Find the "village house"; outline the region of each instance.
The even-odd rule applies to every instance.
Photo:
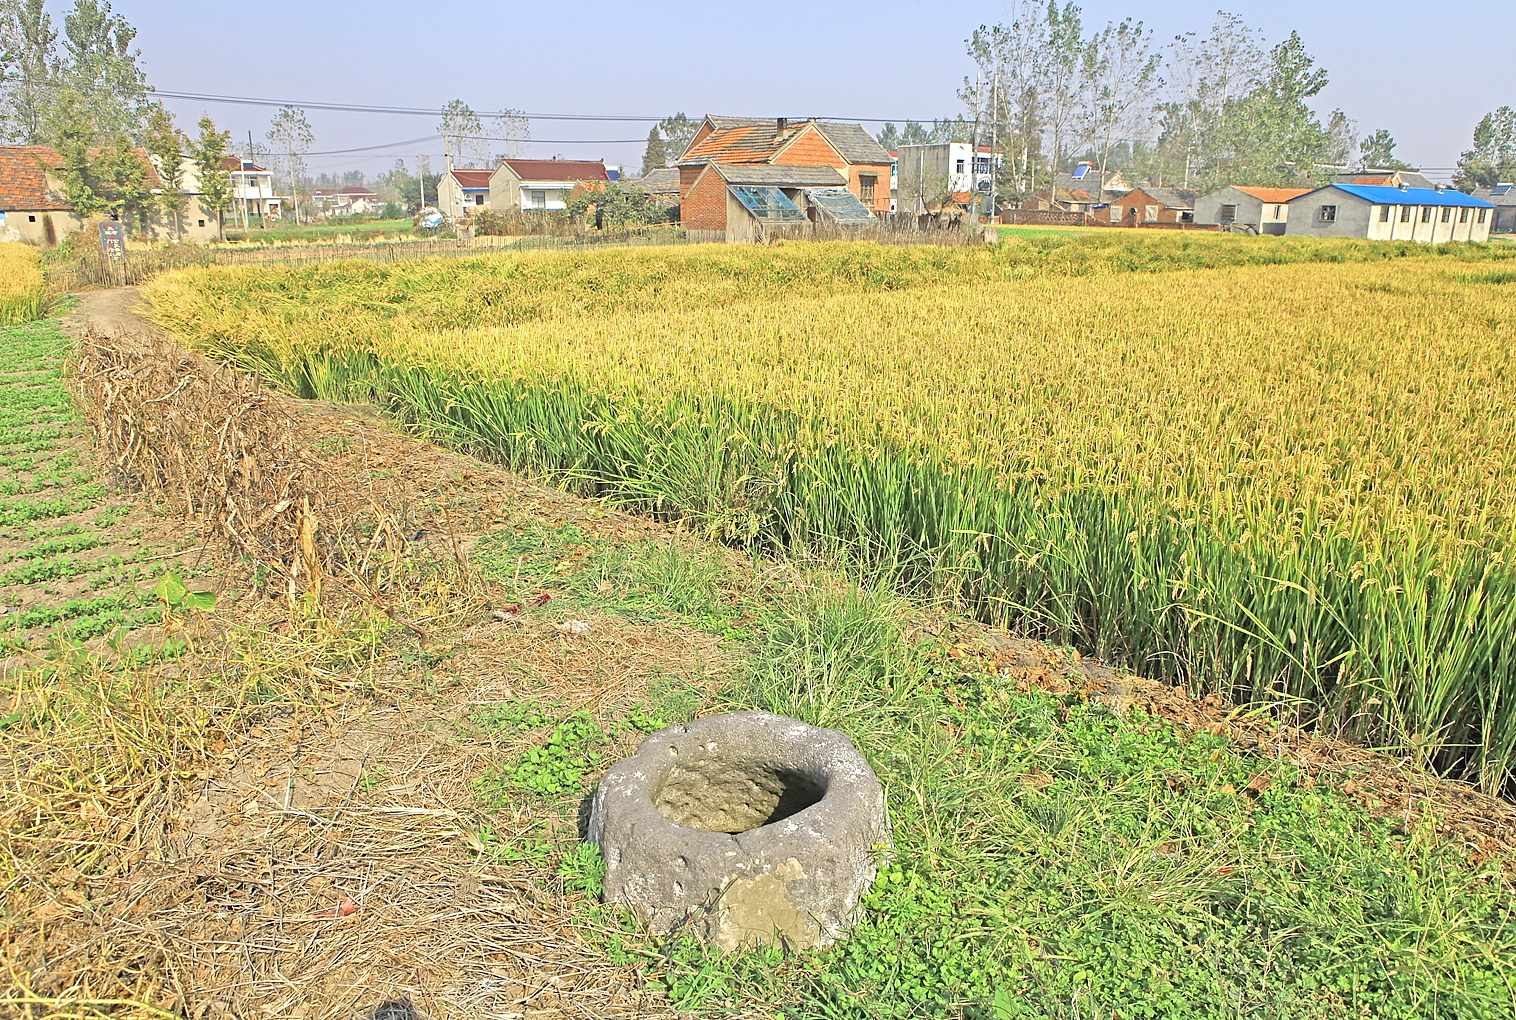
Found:
[[[632,182],[652,199],[666,205],[678,205],[680,198],[679,171],[677,167],[659,167],[651,170],[640,178]]]
[[[1494,207],[1491,216],[1490,232],[1516,232],[1516,184],[1508,183],[1499,183],[1492,187],[1475,189],[1472,193],[1474,197],[1490,202]]]
[[[315,189],[311,195],[312,201],[321,213],[329,217],[342,217],[367,214],[377,207],[378,201],[377,193],[363,185],[347,185],[339,189]]]
[[[1144,185],[1108,202],[1103,216],[1111,225],[1134,226],[1156,223],[1177,224],[1195,222],[1195,192],[1186,190]]]
[[[1289,209],[1289,202],[1312,189],[1241,186],[1227,185],[1194,199],[1194,222],[1204,224],[1217,224],[1228,229],[1238,229],[1258,234],[1285,235]]]
[[[1327,183],[1399,187],[1403,185],[1412,188],[1435,189],[1434,183],[1419,172],[1410,170],[1362,168],[1357,170],[1345,171],[1337,174]]]
[[[232,202],[229,211],[233,218],[240,218],[243,226],[248,227],[253,219],[261,221],[267,217],[278,218],[284,201],[274,193],[271,171],[253,161],[228,155],[222,162],[222,168],[228,171],[232,197]]]
[[[568,196],[579,182],[610,181],[604,161],[505,159],[487,178],[487,192],[486,207],[495,212],[510,212],[566,209]]]
[[[917,215],[932,210],[947,196],[960,197],[971,204],[978,195],[985,205],[983,211],[987,214],[995,170],[1004,160],[988,146],[952,142],[920,145],[903,145],[897,151],[896,210]]]
[[[783,234],[804,231],[812,224],[850,225],[874,222],[874,213],[849,190],[847,177],[835,167],[707,163],[684,197],[681,205],[682,223],[690,237],[701,240],[724,240],[730,243],[765,242]]]
[[[456,218],[479,211],[485,211],[490,205],[490,182],[493,171],[486,169],[454,169],[442,175],[437,188],[437,208],[447,215]]]
[[[1024,211],[1058,211],[1093,214],[1096,209],[1128,193],[1132,189],[1119,170],[1112,170],[1102,174],[1089,163],[1082,163],[1072,172],[1059,173],[1054,176],[1052,189],[1041,189],[1021,204],[1020,209]]]
[[[0,146],[0,239],[54,248],[69,234],[83,228],[85,221],[64,197],[62,183],[55,173],[64,161],[55,149],[43,146]],[[158,240],[176,239],[202,243],[218,237],[219,228],[215,216],[200,207],[197,195],[198,182],[193,161],[181,156],[182,191],[188,199],[178,221],[151,200],[125,218],[129,231],[135,236]],[[143,149],[134,150],[144,169],[144,182],[155,196],[162,193],[163,185],[151,157]]]
[[[707,116],[677,163],[680,174],[681,197],[687,197],[708,164],[830,167],[843,176],[846,188],[875,216],[887,214],[890,208],[890,181],[894,160],[875,138],[858,124],[823,123],[814,119],[793,122],[786,118],[766,119]]]
[[[1488,201],[1451,190],[1363,185],[1332,184],[1291,199],[1287,230],[1288,235],[1327,237],[1355,237],[1379,240],[1410,240],[1428,243],[1452,241],[1486,241],[1491,228],[1491,213],[1495,207]]]

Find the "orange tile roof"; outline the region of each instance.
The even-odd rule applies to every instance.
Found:
[[[63,160],[53,148],[42,146],[0,146],[0,211],[68,211],[73,207],[61,196],[49,192],[43,167],[58,168]]]
[[[744,125],[714,131],[691,149],[680,162],[684,164],[718,162],[731,164],[768,162],[796,132],[787,132],[783,138],[776,138],[776,127],[771,121],[758,125]]]
[[[1236,189],[1257,198],[1267,203],[1285,203],[1296,197],[1308,193],[1311,189],[1305,189],[1274,187],[1236,186]]]

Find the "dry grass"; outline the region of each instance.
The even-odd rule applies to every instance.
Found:
[[[556,855],[502,865],[480,840],[481,824],[507,835],[564,823],[553,805],[481,815],[475,782],[513,746],[467,721],[468,706],[525,695],[573,709],[612,711],[646,697],[648,682],[676,668],[707,676],[722,657],[711,638],[596,618],[593,636],[566,638],[544,616],[503,623],[486,610],[502,594],[466,566],[470,536],[523,518],[561,520],[585,513],[584,505],[318,404],[289,400],[150,338],[90,336],[76,378],[86,413],[121,476],[205,533],[226,577],[216,613],[175,613],[153,637],[184,642],[185,654],[123,657],[101,644],[0,677],[0,716],[7,728],[0,756],[0,945],[6,962],[0,1016],[370,1016],[384,1002],[412,1002],[427,1017],[669,1016],[633,965],[600,959],[556,872]],[[256,586],[260,565],[279,583]],[[616,517],[616,529],[648,526]]]

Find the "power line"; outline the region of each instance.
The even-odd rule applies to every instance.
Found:
[[[325,102],[314,102],[214,95],[158,90],[154,90],[151,94],[160,97],[192,101],[239,105],[278,107],[288,106],[305,109],[341,112],[353,112],[416,116],[438,116],[440,109]],[[570,114],[527,114],[510,109],[493,112],[475,111],[479,117],[503,118],[522,117],[528,120],[607,122],[636,122],[657,123],[667,118],[656,116]],[[838,121],[853,123],[881,123],[917,122],[907,118],[875,118],[819,116],[815,120]],[[919,123],[933,123],[929,117]]]
[[[440,109],[325,102],[311,102],[292,100],[277,100],[247,97],[221,96],[159,90],[154,90],[152,94],[159,97],[184,100],[227,104],[277,107],[290,106],[304,109],[401,115],[440,116]],[[476,112],[479,117],[524,117],[531,120],[649,122],[656,123],[666,118],[654,116],[556,114],[523,114],[513,109],[495,112]]]

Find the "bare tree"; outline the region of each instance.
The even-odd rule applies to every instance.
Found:
[[[451,160],[463,167],[471,167],[487,158],[489,150],[482,123],[476,113],[460,99],[453,99],[443,106],[437,130],[443,136],[445,149]]]
[[[299,204],[298,191],[300,183],[306,172],[305,153],[309,151],[314,142],[314,137],[303,110],[290,106],[283,106],[276,114],[266,136],[272,144],[271,161],[282,172],[289,184],[291,196],[297,221]]]
[[[1083,123],[1091,145],[1100,158],[1097,202],[1104,203],[1105,182],[1113,146],[1122,140],[1122,133],[1135,134],[1140,121],[1144,127],[1151,113],[1151,105],[1162,86],[1161,70],[1162,54],[1153,48],[1151,32],[1144,30],[1143,23],[1129,20],[1112,23],[1091,39],[1085,51],[1083,66],[1087,104],[1083,111]]]

